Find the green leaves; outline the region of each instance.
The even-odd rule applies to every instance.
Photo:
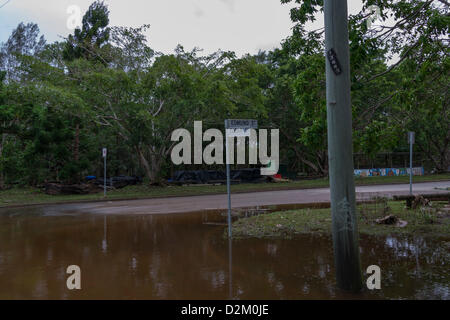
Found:
[[[323,0],[295,0],[295,4],[296,3],[300,4],[300,6],[291,10],[290,17],[293,22],[297,22],[301,24],[304,24],[309,21],[313,21],[316,19],[316,15],[319,11],[323,11]],[[281,0],[281,3],[285,4],[293,1],[291,0]]]
[[[81,58],[89,60],[96,61],[106,64],[107,62],[102,56],[99,49],[108,42],[110,37],[109,18],[109,10],[103,1],[96,1],[91,4],[82,21],[82,29],[76,28],[73,35],[69,35],[63,54],[64,59],[70,61]]]
[[[94,174],[102,168],[99,150],[106,145],[110,152],[110,173],[146,175],[149,181],[158,182],[170,168],[168,157],[172,144],[169,137],[174,129],[183,127],[189,129],[195,120],[204,120],[204,128],[221,128],[225,118],[257,118],[261,126],[280,129],[281,161],[293,171],[303,171],[319,175],[327,175],[327,133],[324,40],[323,30],[307,31],[306,24],[320,16],[323,6],[323,0],[282,0],[281,3],[295,3],[290,17],[295,24],[291,37],[282,42],[282,48],[238,58],[233,52],[220,51],[203,57],[199,48],[187,52],[180,44],[172,54],[156,53],[148,44],[146,34],[150,26],[132,27],[109,27],[109,10],[103,2],[95,1],[83,17],[83,26],[65,41],[46,45],[35,24],[21,24],[2,48],[0,55],[0,79],[0,103],[0,125],[3,152],[0,164],[8,183],[19,180],[34,183],[50,180],[78,181],[83,174]],[[376,153],[402,150],[405,146],[404,132],[411,130],[417,131],[417,149],[431,157],[435,169],[444,170],[449,163],[449,55],[448,43],[449,23],[448,8],[441,1],[419,0],[363,0],[363,10],[349,17],[354,143],[354,150],[375,157]],[[373,25],[368,26],[369,8],[373,4],[380,8],[381,17]]]

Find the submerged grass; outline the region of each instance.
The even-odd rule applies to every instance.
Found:
[[[226,185],[173,186],[159,187],[152,187],[145,185],[131,186],[121,189],[109,191],[106,198],[103,197],[103,193],[84,195],[64,195],[54,196],[45,194],[42,189],[28,187],[22,188],[16,188],[0,191],[0,207],[6,207],[16,205],[44,204],[89,201],[142,199],[162,197],[181,196],[188,196],[214,194],[222,194],[226,193]],[[329,180],[324,178],[323,179],[303,180],[279,183],[241,184],[232,185],[232,193],[288,190],[318,188],[324,188],[329,186]],[[377,177],[355,178],[355,185],[372,185],[406,183],[410,181],[408,176],[393,176],[391,177]],[[441,174],[437,175],[419,176],[414,177],[414,182],[419,182],[442,181],[450,180],[450,174]]]
[[[434,202],[432,210],[410,209],[405,209],[405,202],[400,202],[389,201],[387,204],[388,211],[381,211],[376,214],[372,212],[368,214],[361,211],[365,208],[358,206],[358,223],[359,233],[370,235],[409,234],[424,234],[434,236],[445,236],[450,237],[450,216],[441,215],[440,210],[447,202]],[[248,238],[291,238],[298,234],[319,233],[331,234],[331,214],[330,209],[302,209],[287,211],[277,212],[240,219],[233,223],[233,237],[237,239]],[[381,218],[387,215],[394,215],[398,218],[407,222],[406,227],[399,227],[392,225],[381,225],[376,223],[374,219]]]

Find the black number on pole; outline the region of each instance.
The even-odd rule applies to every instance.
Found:
[[[338,59],[335,51],[333,50],[335,49],[331,49],[327,52],[327,56],[333,71],[336,75],[340,75],[342,73],[342,69]]]

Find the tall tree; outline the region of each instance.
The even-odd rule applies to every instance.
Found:
[[[69,62],[79,59],[84,59],[96,63],[100,63],[106,66],[108,62],[103,54],[102,55],[101,49],[108,44],[110,35],[109,20],[109,12],[108,8],[103,1],[96,1],[92,3],[83,17],[82,22],[82,28],[76,28],[73,35],[69,35],[63,53],[63,58]],[[76,162],[79,158],[80,132],[81,120],[77,117],[76,119],[74,140],[73,155]],[[73,69],[69,63],[69,72],[73,74]]]
[[[109,20],[109,12],[108,8],[103,1],[96,1],[91,4],[88,10],[83,17],[82,22],[82,28],[76,28],[73,35],[69,35],[64,52],[64,58],[69,61],[81,58],[93,61],[98,61],[105,64],[107,63],[98,50],[108,43],[110,35]]]
[[[46,41],[43,35],[39,36],[40,32],[38,25],[33,23],[24,24],[22,21],[12,32],[12,33],[6,42],[1,44],[0,51],[0,70],[6,71],[6,80],[12,80],[21,81],[21,74],[19,69],[21,62],[21,57],[26,56],[36,56],[44,50],[46,43]]]

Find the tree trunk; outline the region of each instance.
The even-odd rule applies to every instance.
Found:
[[[161,160],[159,159],[157,159],[156,155],[152,154],[150,158],[151,158],[151,183],[158,183],[159,181],[159,176],[161,164]]]
[[[73,153],[74,159],[77,163],[79,159],[79,143],[80,127],[78,123],[76,125],[75,131],[74,148]]]
[[[76,165],[78,165],[79,157],[79,142],[80,130],[80,126],[78,122],[75,127],[75,133],[74,138],[72,151],[73,159]],[[77,169],[77,172],[73,174],[74,175],[70,177],[70,183],[76,183],[80,182],[81,178],[80,172]]]
[[[150,166],[141,149],[140,148],[136,148],[137,152],[139,156],[140,161],[145,171],[147,177],[150,181],[151,183],[151,170]]]

